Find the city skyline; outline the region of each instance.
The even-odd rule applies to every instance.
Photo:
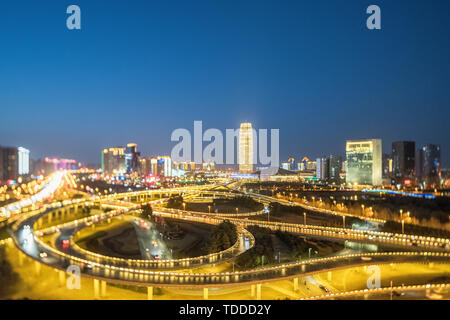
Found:
[[[280,128],[280,159],[303,156],[315,158],[328,154],[342,154],[347,139],[381,138],[384,150],[389,150],[391,141],[413,140],[418,146],[431,143],[442,145],[443,168],[450,165],[449,133],[445,119],[450,118],[448,80],[450,46],[445,31],[449,28],[445,15],[450,9],[448,1],[436,2],[431,9],[425,1],[383,3],[383,29],[372,33],[365,26],[365,3],[296,3],[289,6],[270,2],[258,3],[260,10],[254,11],[254,2],[213,4],[202,1],[188,5],[180,3],[177,10],[165,4],[137,4],[130,7],[119,1],[104,7],[98,3],[79,1],[83,16],[82,30],[70,31],[65,26],[65,7],[54,0],[42,5],[30,1],[24,11],[19,2],[5,4],[5,10],[11,14],[1,19],[0,28],[12,31],[3,38],[4,49],[0,54],[2,73],[9,75],[0,79],[2,111],[0,119],[0,144],[22,146],[30,150],[32,158],[55,156],[98,164],[99,151],[105,147],[135,141],[145,153],[168,154],[170,150],[170,132],[179,127],[188,127],[195,120],[202,120],[207,128],[238,128],[240,122],[249,121],[257,128]],[[13,18],[19,12],[21,21]],[[160,16],[173,16],[165,20]],[[27,50],[37,46],[40,50]]]
[[[219,319],[238,316],[276,318],[292,307],[293,315],[305,306],[325,318],[315,305],[301,300],[387,300],[450,300],[450,41],[450,0],[378,0],[372,3],[365,0],[221,0],[126,1],[86,0],[4,1],[0,6],[0,259],[0,302],[20,314],[16,301],[110,301],[146,300],[150,317],[157,311],[170,319],[184,317]],[[50,313],[62,317],[71,309],[60,312],[52,308]],[[119,308],[130,317],[137,309]],[[40,309],[22,308],[36,316]]]

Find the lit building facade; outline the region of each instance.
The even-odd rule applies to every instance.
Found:
[[[172,161],[170,157],[171,156],[159,156],[155,158],[151,158],[151,173],[156,176],[171,177],[172,177]]]
[[[22,147],[18,147],[18,174],[21,175],[28,175],[30,172],[30,151],[27,149]]]
[[[320,180],[327,180],[328,178],[328,172],[327,159],[325,158],[317,158],[316,161],[316,177]]]
[[[126,147],[125,152],[125,163],[126,173],[130,174],[134,172],[139,172],[139,160],[140,154],[137,150],[137,144],[133,143],[129,143]]]
[[[346,154],[347,164],[346,181],[348,184],[371,185],[382,185],[382,150],[381,139],[368,139],[366,140],[352,140],[346,141]]]
[[[102,153],[102,171],[107,174],[118,173],[126,173],[125,158],[125,149],[122,147],[116,147],[114,148],[104,149]]]
[[[254,163],[253,158],[254,157],[253,152],[254,152],[253,147],[253,132],[251,123],[241,123],[239,133],[239,146],[238,150],[239,170],[242,173],[249,173],[253,172],[253,167]]]

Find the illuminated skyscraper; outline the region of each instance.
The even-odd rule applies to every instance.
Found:
[[[317,158],[316,161],[316,177],[320,180],[327,180],[328,178],[328,166],[327,159],[325,158]]]
[[[239,147],[238,151],[239,167],[239,171],[243,173],[249,173],[253,172],[253,167],[254,163],[253,158],[253,132],[251,123],[241,123],[239,133]]]
[[[125,161],[126,171],[127,173],[138,172],[139,170],[139,158],[140,154],[137,150],[137,144],[133,143],[129,143],[126,148],[125,151]]]
[[[346,182],[350,184],[356,183],[362,185],[382,185],[382,150],[381,139],[368,139],[366,140],[361,140],[347,141],[346,144],[347,171],[346,176]]]
[[[18,147],[18,174],[21,175],[25,175],[29,174],[30,161],[29,158],[30,152],[29,150],[22,147]]]

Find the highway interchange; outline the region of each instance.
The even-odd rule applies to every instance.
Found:
[[[448,264],[450,260],[450,239],[446,239],[371,231],[354,230],[347,228],[328,227],[248,219],[253,216],[265,214],[264,210],[252,213],[230,214],[207,213],[170,209],[162,206],[170,195],[182,195],[186,198],[203,198],[232,197],[237,194],[236,190],[224,191],[209,186],[168,189],[160,189],[92,197],[55,203],[32,210],[22,210],[23,207],[16,207],[15,211],[16,220],[11,228],[12,242],[22,253],[35,261],[37,270],[41,263],[59,271],[61,277],[67,277],[66,271],[69,266],[78,266],[83,277],[94,279],[94,290],[99,291],[98,286],[113,283],[147,287],[151,299],[153,289],[158,287],[173,288],[196,288],[203,289],[203,298],[208,298],[208,289],[246,286],[250,286],[256,298],[261,298],[261,285],[283,280],[293,280],[294,290],[300,279],[321,273],[353,267],[373,265],[410,263],[441,264]],[[217,253],[195,258],[150,260],[146,259],[123,259],[105,256],[82,249],[75,242],[77,232],[88,227],[95,228],[95,224],[108,223],[112,218],[131,214],[139,210],[144,203],[152,204],[153,214],[167,218],[215,225],[227,220],[237,225],[239,235],[238,240],[231,248]],[[196,273],[194,268],[214,266],[226,262],[254,245],[254,238],[245,228],[252,225],[290,232],[307,237],[337,241],[350,240],[356,242],[372,243],[391,248],[391,252],[339,255],[298,261],[249,270],[232,272],[208,272]],[[97,206],[102,209],[113,209],[110,211],[46,228],[40,228],[41,224],[51,223],[52,217],[62,215],[69,219],[72,213],[87,206]],[[266,205],[271,202],[277,201],[283,204],[296,205],[292,201],[250,193],[245,193]],[[49,186],[51,192],[68,181],[61,173],[54,176]],[[141,250],[146,250],[146,241],[142,241],[147,235],[144,231],[140,241]],[[353,296],[367,295],[367,292],[352,292]],[[43,241],[43,237],[52,239],[50,244]],[[339,212],[326,212],[330,214],[343,215]],[[345,297],[345,293],[341,293],[341,297]]]

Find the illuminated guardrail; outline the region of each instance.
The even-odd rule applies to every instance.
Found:
[[[243,228],[238,228],[238,238],[234,245],[227,249],[216,253],[189,258],[164,260],[127,259],[107,256],[92,252],[82,248],[76,244],[77,234],[72,235],[70,239],[71,247],[75,252],[77,252],[86,259],[96,262],[115,266],[148,269],[164,269],[179,268],[196,267],[207,264],[222,262],[234,257],[238,254],[244,252],[241,248],[245,237],[249,239],[250,244],[249,248],[253,247],[255,242],[253,235]],[[78,232],[82,230],[79,228]]]
[[[255,282],[277,281],[310,274],[368,264],[362,257],[370,257],[370,264],[421,262],[439,261],[450,263],[449,252],[396,252],[361,254],[320,258],[304,261],[300,261],[269,267],[235,272],[213,273],[197,273],[175,272],[155,271],[129,267],[121,267],[97,262],[67,254],[43,243],[38,237],[34,236],[33,239],[40,250],[46,251],[56,262],[47,262],[37,257],[32,256],[32,258],[56,268],[63,270],[70,265],[79,265],[84,275],[118,282],[145,286],[149,285],[170,286],[191,286],[216,287],[230,285],[236,285]],[[360,231],[336,228],[309,226],[272,222],[252,221],[232,218],[226,220],[235,221],[242,226],[256,224],[293,232],[300,230],[321,235],[336,236],[332,231],[341,230],[347,232],[362,233]],[[170,208],[170,212],[155,212],[155,214],[167,215],[177,219],[188,219],[195,221],[210,223],[218,223],[225,219],[218,217],[212,218],[201,215],[187,214]],[[16,231],[23,225],[27,223],[27,218],[24,217],[14,225]],[[394,239],[402,244],[406,242],[408,237],[416,237],[407,235],[399,235],[400,239]],[[18,241],[17,237],[13,237],[14,242],[21,251],[27,254]],[[115,212],[120,214],[132,209],[120,209]],[[61,205],[71,205],[75,201],[68,201]],[[446,243],[449,239],[441,239]],[[92,199],[78,201],[93,201]],[[428,236],[429,240],[435,239]]]
[[[417,290],[440,289],[450,289],[450,284],[446,283],[442,283],[440,284],[411,285],[403,286],[387,287],[371,289],[354,290],[345,292],[333,293],[315,296],[299,299],[302,300],[310,300],[325,299],[345,297],[354,296],[358,296],[372,294],[389,293],[393,291],[400,291]]]

